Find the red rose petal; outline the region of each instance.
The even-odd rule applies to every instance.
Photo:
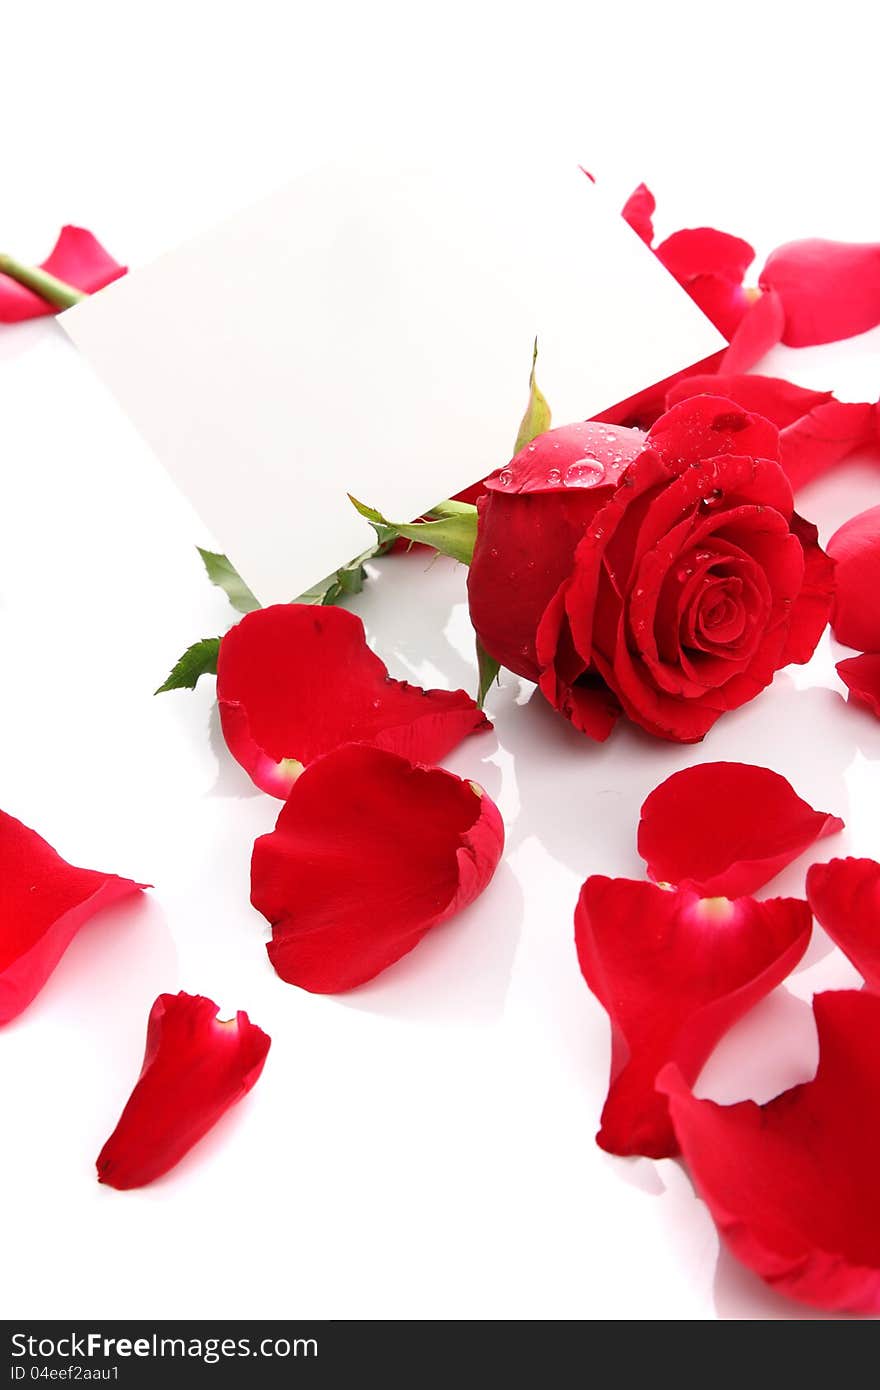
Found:
[[[796,794],[785,778],[767,768],[735,762],[709,762],[685,769],[670,776],[650,794],[642,806],[637,849],[647,865],[648,876],[657,882],[689,884],[708,896],[721,894],[732,897],[746,895],[762,887],[817,839],[843,829],[843,821],[832,815],[814,810]]]
[[[750,899],[702,898],[692,890],[664,890],[648,883],[594,876],[583,885],[575,915],[576,941],[581,968],[587,983],[608,1013],[612,1027],[611,1081],[596,1142],[611,1153],[667,1157],[678,1151],[665,1100],[655,1090],[656,1075],[665,1064],[673,1060],[692,1084],[719,1040],[734,1022],[789,974],[806,950],[812,927],[808,904],[789,898],[758,903]]]
[[[795,490],[818,476],[855,449],[875,442],[877,427],[877,407],[867,402],[855,403],[837,401],[832,393],[808,390],[781,379],[753,374],[730,374],[696,375],[674,382],[666,395],[667,407],[703,393],[714,393],[728,396],[743,408],[764,416],[780,429],[780,460]]]
[[[866,653],[837,663],[836,670],[849,689],[849,700],[864,705],[880,718],[880,653]]]
[[[115,875],[70,866],[36,833],[11,816],[0,811],[0,1023],[6,1023],[20,1013],[41,990],[80,927],[94,913],[145,886]]]
[[[828,543],[827,550],[835,562],[835,596],[831,622],[833,632],[840,642],[861,651],[880,651],[880,603],[876,600],[880,589],[880,506],[876,506],[850,519],[839,528]]]
[[[628,198],[622,210],[622,217],[649,247],[653,240],[654,232],[652,219],[656,206],[655,198],[645,184],[641,183]]]
[[[771,253],[759,278],[762,289],[772,289],[779,297],[786,318],[782,342],[789,346],[800,347],[841,340],[864,332],[880,323],[880,243],[866,244],[845,243],[818,239],[808,239],[785,244]]]
[[[262,790],[284,799],[302,766],[346,742],[367,742],[428,764],[439,761],[469,733],[492,727],[480,709],[464,691],[427,690],[390,678],[382,661],[367,647],[361,619],[341,608],[288,604],[257,610],[243,618],[222,640],[218,661],[217,692],[223,731],[229,749]]]
[[[781,340],[785,325],[785,313],[779,296],[772,290],[766,290],[755,297],[743,314],[726,350],[720,358],[719,370],[724,373],[746,373]]]
[[[682,461],[689,463],[726,455],[774,460],[779,456],[779,433],[775,426],[761,415],[743,409],[731,400],[714,394],[694,397],[672,407],[651,427],[646,442],[680,471]]]
[[[675,382],[668,390],[666,400],[667,408],[691,397],[706,394],[722,395],[728,397],[743,409],[754,412],[768,419],[780,430],[800,419],[816,406],[833,399],[832,393],[811,390],[778,378],[750,373],[726,373],[693,375]]]
[[[549,431],[529,443],[506,467],[486,481],[487,495],[480,501],[477,538],[467,579],[471,620],[485,650],[509,670],[537,682],[542,674],[535,647],[536,630],[548,603],[570,571],[573,554],[587,526],[645,442],[641,432],[590,422],[580,422]],[[516,603],[510,602],[510,593],[516,593]]]
[[[127,269],[112,258],[88,230],[72,226],[64,226],[52,252],[40,267],[57,278],[86,293],[93,293],[125,274]],[[11,323],[57,313],[56,307],[8,276],[0,274],[0,322]]]
[[[815,916],[827,933],[846,955],[863,977],[870,990],[880,994],[880,864],[870,859],[844,858],[813,865],[808,872],[806,890],[810,906]]]
[[[252,862],[252,903],[271,923],[274,937],[267,947],[273,965],[282,979],[316,993],[344,992],[372,978],[414,948],[427,931],[474,901],[490,881],[500,858],[504,836],[501,818],[492,800],[473,784],[441,769],[420,767],[393,753],[361,745],[347,745],[312,764],[296,782],[272,832],[256,841]]]
[[[146,1185],[167,1172],[210,1130],[217,1120],[252,1088],[262,1071],[271,1039],[242,1012],[228,1020],[218,1020],[218,1006],[208,998],[181,993],[159,995],[150,1012],[143,1069],[117,1125],[97,1159],[98,1181],[122,1190]]]
[[[656,254],[667,269],[683,284],[703,276],[714,275],[723,277],[739,286],[755,255],[754,249],[743,239],[710,227],[683,229],[670,235],[656,249]]]
[[[792,607],[788,634],[780,665],[803,664],[810,660],[821,636],[828,624],[835,594],[835,573],[834,562],[819,545],[817,527],[793,511],[790,524],[793,533],[801,543],[804,559],[804,575],[801,589]]]
[[[742,285],[743,276],[754,257],[754,249],[743,240],[712,228],[678,230],[656,248],[658,258],[727,339],[732,337],[750,304]]]
[[[877,1219],[877,1173],[880,1162],[880,997],[845,990],[816,996],[813,1005],[819,1035],[820,1059],[815,1080],[789,1090],[762,1107],[750,1101],[727,1107],[694,1097],[676,1065],[665,1067],[656,1084],[666,1094],[675,1131],[697,1192],[707,1204],[720,1233],[736,1257],[779,1292],[829,1310],[880,1313],[880,1224]]]

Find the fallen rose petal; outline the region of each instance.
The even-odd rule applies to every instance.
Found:
[[[492,726],[465,691],[427,690],[390,678],[382,661],[367,646],[361,619],[342,608],[287,604],[257,610],[243,618],[222,640],[218,659],[217,692],[224,737],[231,752],[262,790],[284,799],[303,766],[346,742],[366,742],[429,764],[440,760],[468,734]]]
[[[655,198],[645,184],[641,183],[628,198],[622,210],[622,217],[649,247],[652,243],[654,234],[652,218],[656,207]]]
[[[217,1019],[218,1006],[208,998],[183,993],[159,995],[150,1012],[143,1068],[117,1125],[97,1159],[98,1181],[121,1190],[147,1185],[171,1169],[255,1083],[262,1071],[271,1039],[241,1011],[229,1020]]]
[[[731,338],[728,347],[719,360],[719,371],[726,373],[743,373],[748,371],[775,346],[780,342],[785,326],[785,314],[780,298],[772,289],[766,289],[762,292],[747,292],[746,296],[749,301]]]
[[[880,997],[844,990],[815,996],[813,1006],[819,1037],[820,1058],[816,1079],[787,1091],[761,1107],[749,1100],[729,1107],[694,1097],[676,1065],[667,1066],[658,1078],[657,1087],[666,1095],[675,1131],[697,1193],[704,1200],[732,1254],[779,1292],[830,1311],[880,1313],[880,1227],[877,1220],[877,1176],[880,1148]]]
[[[880,592],[880,506],[876,506],[853,517],[839,528],[828,543],[827,552],[835,560],[835,596],[831,620],[832,631],[841,643],[864,652],[880,651],[880,604],[877,597]]]
[[[583,885],[575,914],[576,945],[581,968],[588,985],[608,1013],[612,1028],[611,1081],[596,1142],[612,1154],[668,1157],[679,1151],[664,1098],[654,1090],[657,1073],[672,1060],[692,1084],[719,1040],[736,1021],[788,975],[804,953],[810,937],[811,915],[806,901],[775,899],[760,903],[748,898],[701,897],[691,890],[664,890],[650,883],[594,876]]]
[[[414,948],[426,932],[476,900],[493,876],[503,845],[503,823],[494,802],[473,783],[438,768],[418,767],[396,754],[373,747],[350,744],[313,763],[296,782],[272,832],[257,839],[253,852],[251,901],[272,925],[273,935],[267,949],[274,968],[283,980],[319,994],[346,991],[372,978]]]
[[[866,706],[880,718],[880,653],[866,653],[837,662],[836,670],[849,689],[849,700]]]
[[[767,768],[735,762],[708,762],[672,774],[649,795],[642,806],[637,849],[647,865],[648,876],[656,882],[687,884],[707,895],[743,896],[758,890],[815,841],[843,829],[844,822],[831,814],[815,811],[798,796],[785,778]]]
[[[656,249],[658,257],[669,271],[682,283],[708,275],[720,276],[740,285],[755,254],[754,249],[743,239],[710,227],[683,229],[670,235]]]
[[[807,239],[785,244],[771,253],[759,277],[760,288],[771,290],[780,298],[785,318],[782,340],[787,346],[800,347],[831,342],[861,334],[880,323],[880,243],[866,244],[847,243],[818,239]]]
[[[806,886],[807,898],[815,916],[830,937],[849,959],[863,977],[868,988],[880,994],[880,865],[871,859],[840,858],[813,865],[808,872]]]
[[[680,229],[655,248],[658,258],[726,338],[731,339],[751,301],[742,286],[743,276],[754,258],[754,249],[744,240],[713,228]]]
[[[128,268],[115,261],[90,232],[82,228],[67,225],[63,228],[49,257],[39,267],[69,285],[86,293],[93,293],[125,274]],[[59,312],[54,306],[7,275],[0,274],[0,323],[12,323]]]
[[[96,912],[125,896],[137,892],[145,885],[111,874],[71,866],[35,832],[5,812],[0,812],[0,1025],[17,1016],[41,990],[80,927]]]

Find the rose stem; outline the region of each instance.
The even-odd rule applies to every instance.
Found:
[[[61,309],[66,309],[88,297],[85,293],[39,268],[25,265],[8,255],[0,252],[0,271],[28,288],[52,305]]]

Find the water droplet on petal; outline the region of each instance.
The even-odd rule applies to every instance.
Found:
[[[603,465],[597,460],[587,455],[571,464],[564,475],[563,481],[565,486],[587,488],[595,486],[604,480],[605,472]]]
[[[513,473],[508,469],[503,469],[499,475],[499,483],[504,487],[509,487],[513,480]]]
[[[561,473],[559,469],[554,468],[547,471],[547,482],[552,485],[559,483],[561,479]]]

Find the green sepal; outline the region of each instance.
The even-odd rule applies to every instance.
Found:
[[[391,522],[375,509],[359,501],[349,494],[353,506],[374,528],[382,545],[400,537],[424,544],[466,565],[472,560],[477,528],[477,508],[467,503],[443,502],[429,512],[429,519],[421,522],[405,523]]]
[[[479,678],[478,685],[477,704],[482,710],[486,698],[493,683],[497,680],[501,667],[499,663],[485,651],[480,640],[476,637],[476,649]]]
[[[536,364],[538,352],[537,337],[534,342],[532,364],[529,380],[529,401],[519,427],[514,447],[514,457],[535,438],[549,429],[551,424],[551,412],[548,402],[536,383]]]

